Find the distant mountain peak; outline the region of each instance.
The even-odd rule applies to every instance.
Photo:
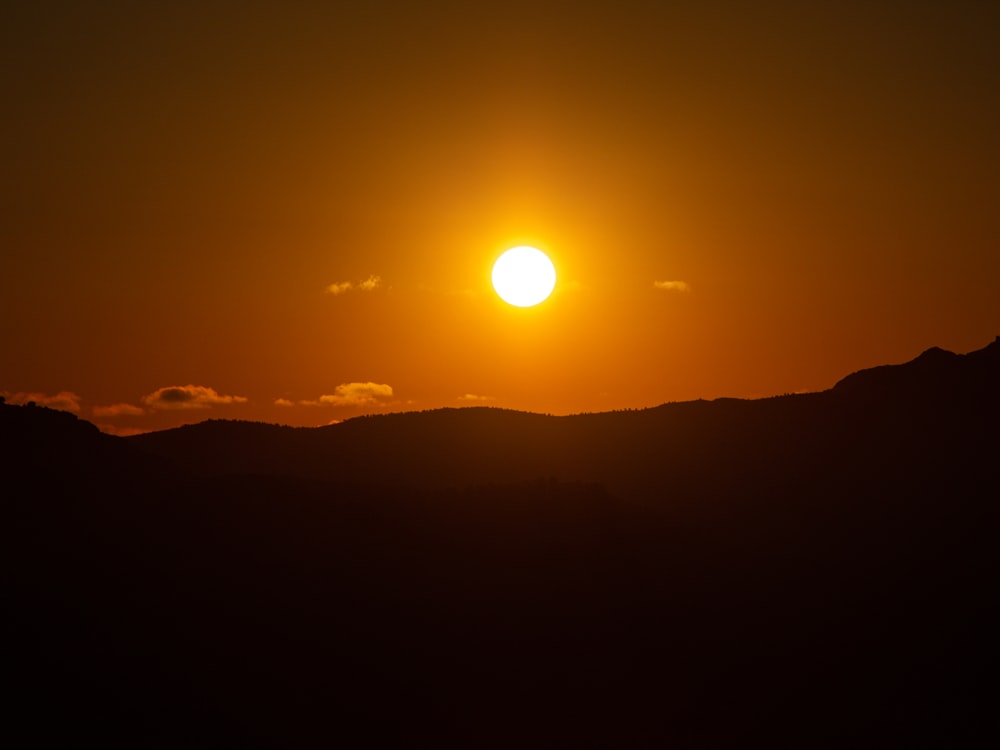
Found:
[[[934,346],[927,349],[914,359],[913,362],[921,361],[942,360],[950,359],[961,356],[955,353],[936,346]]]
[[[1000,363],[1000,335],[994,341],[982,349],[964,354],[957,354],[936,346],[929,348],[912,360],[901,364],[883,365],[858,371],[848,375],[835,384],[833,391],[855,393],[866,390],[873,396],[886,397],[905,394],[916,394],[944,386],[957,385],[964,377],[977,374],[982,377],[984,368]]]

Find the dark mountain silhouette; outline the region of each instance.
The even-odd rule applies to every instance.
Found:
[[[989,426],[984,416],[996,405],[999,340],[981,351],[962,356],[932,348],[908,364],[868,369],[846,377],[830,391],[749,401],[730,399],[667,404],[647,410],[553,417],[491,408],[446,409],[358,418],[323,428],[293,428],[243,422],[213,421],[130,438],[134,445],[202,475],[256,472],[398,487],[439,488],[546,478],[600,483],[618,497],[656,498],[686,490],[732,480],[735,471],[774,474],[819,469],[818,462],[877,462],[894,448],[886,444],[873,453],[869,442],[881,429],[898,431],[897,439],[917,451],[916,436],[926,434],[927,447],[952,452],[953,436],[940,432],[954,422],[968,442],[977,443]]]
[[[122,440],[66,413],[0,404],[3,504],[2,571],[8,701],[4,731],[11,746],[48,745],[72,736],[128,746],[228,745],[274,747],[442,745],[460,747],[720,747],[758,741],[776,746],[963,746],[995,737],[992,697],[997,479],[1000,339],[966,356],[930,349],[912,362],[854,373],[826,392],[748,401],[729,399],[669,404],[647,410],[557,417],[478,408],[367,417],[313,430],[220,420]]]

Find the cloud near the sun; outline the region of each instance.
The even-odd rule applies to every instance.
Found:
[[[458,401],[469,402],[483,402],[490,401],[494,400],[494,397],[490,396],[479,395],[468,393],[458,397]]]
[[[248,402],[246,397],[219,394],[210,387],[190,385],[183,386],[173,386],[161,388],[142,398],[143,403],[154,409],[201,409],[219,405],[242,404]]]
[[[654,281],[653,285],[656,289],[668,291],[685,292],[690,291],[690,286],[687,282],[678,280],[673,280],[669,281]]]
[[[326,292],[333,295],[340,295],[354,290],[366,292],[372,291],[380,287],[382,282],[381,277],[377,275],[371,275],[365,280],[358,282],[347,281],[330,283],[325,289]]]
[[[91,410],[94,417],[134,416],[142,415],[146,412],[141,407],[126,403],[120,403],[104,406],[94,406]]]
[[[15,405],[21,405],[33,402],[37,405],[59,410],[77,413],[81,410],[80,402],[82,397],[72,392],[62,391],[52,395],[34,392],[19,392],[13,393],[1,392],[8,403]]]
[[[323,394],[318,399],[299,401],[300,404],[310,406],[361,406],[382,403],[393,397],[393,390],[390,385],[371,382],[352,382],[337,385],[332,394]]]

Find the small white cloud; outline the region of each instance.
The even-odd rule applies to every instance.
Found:
[[[352,382],[337,385],[332,394],[323,394],[317,399],[300,401],[299,404],[309,406],[359,406],[383,403],[394,395],[391,385],[371,382]]]
[[[15,405],[21,405],[32,402],[40,406],[44,406],[49,408],[77,413],[81,410],[80,402],[81,397],[73,392],[64,391],[51,395],[34,392],[24,392],[10,393],[6,392],[2,394],[9,403]]]
[[[202,409],[217,405],[242,404],[248,402],[245,397],[218,394],[214,389],[208,387],[191,385],[175,386],[161,388],[142,398],[143,403],[155,409]]]
[[[142,415],[146,412],[142,408],[131,404],[123,403],[119,403],[106,406],[94,406],[91,410],[94,417],[134,416]]]
[[[676,280],[672,281],[654,281],[653,286],[657,289],[666,291],[685,292],[690,291],[690,287],[688,283],[683,281]]]
[[[372,404],[376,403],[380,400],[393,397],[393,388],[387,384],[379,384],[372,382],[354,382],[337,385],[333,394],[324,394],[319,397],[319,403],[336,406],[354,406]]]
[[[353,287],[353,283],[349,281],[338,282],[328,285],[325,289],[326,292],[330,294],[337,295],[350,291]]]
[[[382,283],[381,277],[377,275],[371,275],[366,279],[356,283],[351,281],[335,282],[326,286],[325,292],[333,295],[340,295],[354,290],[366,292],[370,292],[380,287]]]

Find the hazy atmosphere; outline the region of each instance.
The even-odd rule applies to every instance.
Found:
[[[0,300],[0,390],[11,404],[30,400],[72,410],[109,432],[126,434],[219,416],[316,426],[362,413],[482,404],[556,414],[651,406],[667,401],[821,390],[858,368],[908,360],[933,344],[961,353],[982,347],[1000,331],[1000,176],[1000,51],[995,3],[867,2],[863,3],[375,3],[15,3],[2,26],[3,145]],[[545,250],[559,274],[553,295],[537,307],[518,309],[501,302],[490,286],[490,266],[503,250],[522,243]]]
[[[0,23],[0,218],[0,614],[5,630],[3,746],[185,747],[518,750],[772,748],[998,747],[994,667],[1000,429],[1000,2],[423,2],[14,2]]]

